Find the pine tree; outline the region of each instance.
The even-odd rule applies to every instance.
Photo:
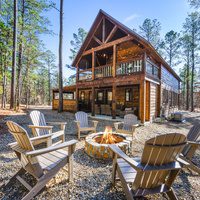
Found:
[[[152,19],[146,18],[148,19],[145,19],[142,25],[143,26],[139,26],[140,32],[143,37],[153,45],[156,50],[159,50],[160,42],[160,36],[161,26],[160,22],[156,19],[150,20]]]
[[[72,60],[74,60],[75,57],[80,48],[84,41],[86,37],[87,33],[83,28],[78,28],[78,33],[76,34],[75,32],[73,35],[73,40],[70,41],[70,43],[72,47],[71,49],[70,47],[71,55],[69,58]]]
[[[168,63],[171,67],[174,66],[176,66],[177,62],[177,58],[178,60],[180,53],[179,55],[180,51],[180,34],[172,30],[168,32],[165,35],[164,41],[161,44],[161,48],[164,49],[165,54],[166,58],[166,59]]]

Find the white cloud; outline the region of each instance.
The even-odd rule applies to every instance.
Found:
[[[133,14],[129,16],[124,19],[124,23],[130,22],[131,21],[139,17],[139,15],[135,14]]]

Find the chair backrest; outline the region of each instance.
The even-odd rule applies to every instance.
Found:
[[[83,112],[84,111],[80,111],[76,113],[75,112],[75,116],[76,120],[80,122],[80,127],[88,127],[88,117],[87,113]]]
[[[175,162],[176,158],[179,156],[185,145],[187,140],[185,136],[182,134],[175,133],[171,133],[171,134],[160,135],[147,141],[146,141],[141,159],[141,164],[146,167],[150,166],[154,166],[158,168],[158,169],[162,167],[162,165],[171,164],[169,163]],[[143,188],[154,188],[166,183],[168,178],[171,179],[170,175],[171,170],[167,169],[169,170],[161,171],[163,170],[157,170],[142,172],[137,173],[135,181],[133,185],[134,189]]]
[[[187,140],[190,141],[194,142],[197,141],[197,140],[200,136],[200,123],[199,123],[195,125],[190,129],[190,130],[187,135]],[[191,145],[189,144],[187,144],[184,148],[182,152],[183,155],[186,156],[190,150],[191,149]]]
[[[47,125],[45,119],[44,114],[39,111],[35,110],[37,111],[31,111],[30,116],[30,117],[32,121],[33,125],[38,126],[45,126]],[[45,134],[49,134],[48,130],[46,129],[36,129],[38,128],[35,129],[38,136],[45,135]]]
[[[134,125],[138,124],[138,121],[137,116],[136,116],[133,114],[128,114],[124,116],[124,119],[123,130],[131,131],[132,129],[132,125]]]
[[[34,148],[25,129],[20,126],[16,123],[12,121],[7,121],[6,123],[8,127],[9,131],[14,137],[19,146],[23,149],[27,151],[35,150],[34,149]]]
[[[17,145],[12,145],[11,147],[16,153],[16,154],[20,161],[24,169],[25,169],[35,177],[38,178],[42,176],[43,175],[43,171],[41,167],[37,157],[31,158],[30,157],[28,158],[24,153],[27,151],[31,151],[35,150],[26,130],[20,126],[16,123],[12,121],[7,121],[6,123],[8,127],[9,131],[14,137],[17,143]],[[23,150],[23,154],[22,152],[21,150]]]

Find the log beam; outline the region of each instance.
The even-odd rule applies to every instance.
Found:
[[[139,113],[140,119],[143,124],[145,122],[145,118],[146,104],[146,82],[145,80],[141,80],[140,83],[140,100]]]
[[[112,38],[118,27],[117,26],[116,24],[114,27],[115,28],[113,28],[105,41],[106,44],[111,38]]]
[[[116,63],[117,55],[117,51],[116,53],[117,50],[116,43],[113,47],[113,64],[112,71],[113,77],[116,77]]]
[[[100,46],[96,47],[86,51],[82,54],[82,56],[87,55],[92,53],[92,51],[98,51],[103,49],[106,48],[110,47],[116,44],[116,45],[120,43],[132,40],[133,38],[133,37],[129,35],[124,37],[123,37],[111,42],[105,43]]]
[[[102,34],[102,40],[104,44],[105,42],[105,18],[104,16],[103,21]]]
[[[92,116],[95,116],[95,88],[93,85],[92,90],[92,103],[91,108],[92,112]]]
[[[95,36],[93,36],[93,39],[100,45],[104,44]]]
[[[95,51],[92,51],[92,80],[96,79],[95,78],[95,59],[96,55]]]

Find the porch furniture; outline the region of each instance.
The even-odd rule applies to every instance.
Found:
[[[97,104],[95,104],[95,114],[101,114],[100,111],[100,106]]]
[[[45,136],[40,136],[33,138],[33,140],[30,139],[25,129],[24,129],[16,123],[11,121],[7,121],[6,123],[9,129],[9,131],[15,138],[16,142],[9,144],[9,145],[15,152],[20,161],[22,167],[9,181],[5,186],[10,186],[15,178],[29,191],[23,199],[23,200],[27,200],[31,199],[39,193],[46,185],[58,172],[61,169],[68,163],[68,171],[69,181],[73,181],[73,155],[75,148],[76,140],[72,140],[61,144],[45,148],[37,150],[35,150],[32,141],[40,139]],[[33,186],[29,185],[22,177],[25,173],[31,174],[36,180],[36,184]],[[68,151],[63,150],[68,147]]]
[[[200,124],[196,124],[198,125],[194,125],[190,130],[187,136],[188,143],[183,150],[181,156],[180,154],[180,158],[184,160],[190,164],[186,166],[188,167],[187,168],[192,170],[197,173],[200,174],[200,168],[192,161],[192,157],[193,157],[197,149],[200,149],[200,140],[197,139],[200,137]]]
[[[44,114],[39,111],[33,111],[30,113],[30,117],[32,121],[33,125],[29,125],[29,129],[30,127],[32,130],[33,135],[36,137],[49,134],[53,133],[52,134],[51,140],[48,140],[47,142],[47,146],[51,146],[52,144],[52,140],[56,138],[58,138],[60,139],[56,144],[63,142],[65,142],[65,132],[64,134],[66,124],[68,123],[64,122],[46,122],[45,119]],[[54,126],[49,126],[46,124],[56,125],[60,125],[61,130],[56,132],[52,132],[53,127]]]
[[[96,128],[98,123],[98,121],[92,120],[93,124],[93,126],[90,126],[89,124],[88,117],[87,113],[83,112],[84,111],[80,111],[75,114],[76,121],[75,121],[77,125],[78,131],[78,138],[80,141],[80,136],[81,132],[86,132],[90,131],[92,132],[96,132]]]
[[[180,163],[176,160],[179,155],[184,147],[187,140],[185,136],[181,134],[174,133],[170,134],[160,135],[147,141],[146,141],[141,159],[137,158],[131,158],[126,155],[120,148],[115,145],[108,145],[113,152],[113,160],[112,183],[114,187],[116,180],[116,174],[118,175],[122,185],[124,191],[128,200],[132,200],[137,197],[143,197],[150,194],[161,193],[166,193],[169,199],[177,199],[172,187],[173,182],[181,169]]]
[[[117,133],[121,133],[130,134],[132,137],[131,150],[132,152],[133,142],[134,136],[136,127],[138,127],[139,126],[137,117],[135,115],[131,114],[128,114],[124,116],[124,121],[122,122],[118,122],[114,123],[114,127],[115,127]]]

